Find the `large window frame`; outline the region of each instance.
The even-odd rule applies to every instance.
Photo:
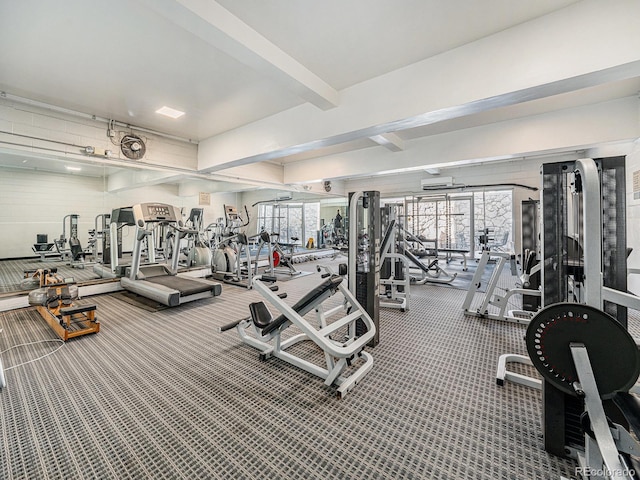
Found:
[[[273,203],[259,204],[258,213],[257,234],[264,230],[278,235],[280,243],[284,243],[306,245],[307,238],[313,238],[315,242],[320,225],[320,202],[308,202],[304,203]],[[296,237],[299,240],[293,240],[292,237]]]

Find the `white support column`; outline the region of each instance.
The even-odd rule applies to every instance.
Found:
[[[583,219],[584,243],[583,247],[585,286],[585,303],[598,309],[602,309],[602,292],[603,284],[602,261],[602,212],[600,184],[597,166],[592,159],[581,159],[576,161],[576,171],[580,174],[582,182],[583,208]]]

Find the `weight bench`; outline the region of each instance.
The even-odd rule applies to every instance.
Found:
[[[438,283],[451,283],[457,277],[457,272],[452,274],[451,274],[439,266],[437,257],[427,265],[424,263],[407,249],[403,247],[401,243],[398,243],[397,248],[398,252],[403,255],[420,270],[422,276],[423,277],[412,282],[418,285],[422,285],[427,282]]]
[[[452,259],[452,254],[460,254],[462,258],[463,266],[463,271],[467,271],[468,267],[467,266],[467,255],[471,252],[467,249],[443,248],[438,248],[436,253],[444,253],[445,255],[446,263],[449,264]]]
[[[363,350],[375,333],[375,326],[372,320],[343,283],[341,276],[334,275],[329,267],[325,267],[324,281],[310,291],[292,306],[287,305],[267,284],[274,279],[263,276],[253,278],[253,287],[281,314],[274,318],[264,301],[249,304],[251,316],[231,323],[220,328],[221,332],[236,328],[243,342],[259,350],[261,360],[274,356],[323,379],[326,386],[337,386],[337,394],[340,399],[359,382],[373,366],[373,357]],[[303,341],[312,341],[322,352],[326,363],[323,367],[292,354],[286,349]],[[321,304],[339,291],[345,299],[338,306],[325,310]],[[303,332],[286,339],[282,339],[282,333],[292,324]],[[366,328],[366,333],[358,338],[355,333],[357,321],[362,322]],[[312,325],[303,315],[315,310],[317,326]],[[347,313],[329,324],[328,319],[341,312]],[[344,374],[347,367],[355,367],[348,375]],[[356,369],[356,363],[361,363]]]

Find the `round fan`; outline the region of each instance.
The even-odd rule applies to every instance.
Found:
[[[139,137],[135,135],[131,134],[125,134],[120,143],[121,150],[125,157],[129,159],[136,160],[143,158],[146,148],[144,141]]]

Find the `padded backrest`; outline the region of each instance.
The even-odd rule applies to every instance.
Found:
[[[342,281],[342,277],[338,275],[333,275],[313,289],[292,306],[292,309],[301,316],[303,316],[312,310],[324,300],[334,294],[338,287]],[[262,331],[264,335],[278,328],[289,320],[283,313],[274,320]]]

